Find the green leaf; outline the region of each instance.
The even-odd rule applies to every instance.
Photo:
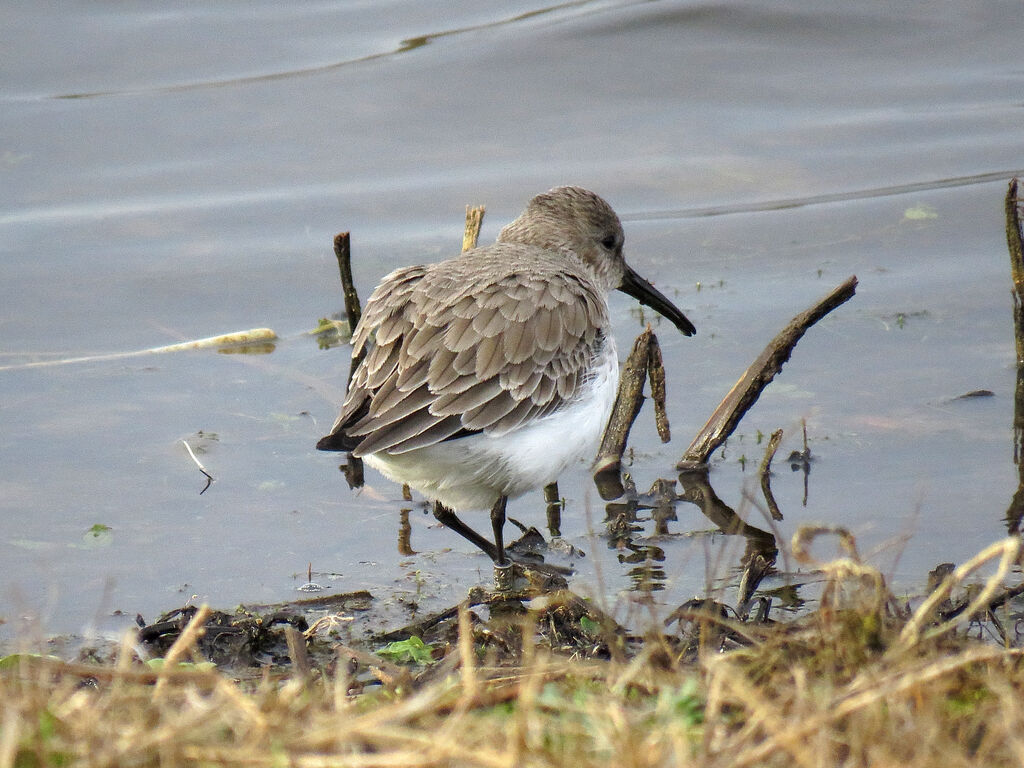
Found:
[[[434,660],[432,654],[434,649],[432,645],[424,643],[422,639],[417,636],[413,636],[405,640],[392,642],[376,652],[379,655],[397,662],[411,662],[419,664],[431,664]]]
[[[922,220],[934,219],[938,218],[938,214],[932,206],[925,204],[922,204],[905,209],[904,213],[904,219],[913,221]]]

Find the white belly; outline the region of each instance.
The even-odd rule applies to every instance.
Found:
[[[385,452],[364,457],[367,463],[394,481],[407,484],[431,500],[437,500],[454,511],[487,510],[502,496],[512,498],[555,481],[567,467],[582,460],[593,461],[614,402],[618,384],[618,364],[614,341],[609,335],[602,354],[595,362],[594,373],[576,401],[555,413],[527,424],[500,437],[491,437],[483,433],[447,441],[406,453],[394,455]]]

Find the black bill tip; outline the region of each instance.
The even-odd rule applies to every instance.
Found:
[[[654,310],[673,323],[681,333],[690,337],[696,333],[696,328],[674,304],[650,283],[639,275],[630,267],[626,265],[622,282],[619,289]]]

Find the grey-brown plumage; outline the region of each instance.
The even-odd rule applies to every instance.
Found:
[[[346,450],[368,459],[386,473],[454,509],[486,506],[552,480],[569,462],[593,449],[614,396],[617,367],[607,308],[607,293],[619,288],[658,310],[689,336],[695,329],[676,307],[626,265],[622,255],[623,233],[618,217],[601,197],[578,187],[559,187],[532,199],[523,214],[501,231],[497,242],[436,264],[406,267],[388,274],[372,293],[353,336],[353,356],[366,349],[366,357],[354,373],[345,402],[331,433],[316,445],[322,450]],[[529,434],[525,439],[533,453],[550,450],[550,456],[517,457],[525,449],[508,441]],[[551,436],[537,434],[536,426],[550,423]],[[588,405],[562,420],[546,419]]]
[[[496,245],[477,248],[444,262],[395,270],[372,293],[353,338],[353,356],[371,342],[373,346],[354,375],[346,400],[330,435],[317,447],[351,450],[356,457],[381,452],[402,453],[451,438],[462,431],[502,435],[571,401],[577,394],[596,351],[595,344],[608,329],[606,292],[620,286],[626,268],[621,253],[623,235],[617,215],[600,197],[579,187],[562,187],[533,199],[524,214],[501,231]]]
[[[552,253],[521,244],[509,244],[501,248],[479,248],[453,260],[425,267],[410,267],[390,274],[374,291],[352,343],[356,353],[372,339],[373,345],[355,374],[337,425],[348,438],[361,438],[353,449],[355,456],[385,451],[400,453],[443,440],[463,430],[505,434],[526,421],[552,411],[576,395],[594,353],[594,343],[608,324],[606,305],[579,266]]]

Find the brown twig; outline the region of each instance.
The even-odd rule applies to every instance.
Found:
[[[546,508],[547,526],[551,536],[560,536],[561,516],[561,512],[563,505],[558,486],[557,480],[544,487],[543,491]]]
[[[854,296],[858,278],[851,276],[827,296],[810,308],[795,317],[768,345],[740,378],[723,400],[690,445],[677,467],[683,470],[706,464],[709,457],[732,433],[745,413],[757,400],[763,390],[774,378],[789,358],[794,347],[809,327],[834,309]]]
[[[350,237],[348,232],[342,232],[334,237],[334,251],[337,258],[342,285],[347,319],[349,324],[350,332],[354,333],[361,317],[361,306],[357,291],[354,284],[351,268],[351,260]],[[357,355],[352,356],[348,380],[350,384],[353,375],[365,356],[365,348]]]
[[[357,291],[354,284],[351,267],[350,232],[343,232],[336,235],[334,239],[334,251],[338,262],[345,303],[346,314],[350,327],[350,332],[354,331],[361,317],[361,306]]]
[[[338,263],[350,333],[354,333],[361,317],[361,305],[353,280],[351,268],[350,232],[341,232],[334,237],[334,250]],[[342,468],[350,488],[361,488],[364,483],[364,470],[362,460],[348,453],[346,465]],[[365,356],[365,348],[351,359],[348,381],[350,384],[355,371]]]
[[[560,501],[560,494],[557,481],[555,481],[545,486],[543,490],[544,499],[546,504],[558,504]]]
[[[486,207],[482,206],[471,207],[467,205],[466,210],[466,218],[462,248],[463,253],[476,247]]]
[[[1018,364],[1024,364],[1024,244],[1024,232],[1021,227],[1020,214],[1020,201],[1018,197],[1018,180],[1015,176],[1010,182],[1005,199],[1005,227],[1011,265],[1011,275],[1013,283],[1013,309],[1016,350]]]
[[[1024,249],[1020,213],[1020,200],[1018,196],[1018,178],[1012,178],[1005,199],[1005,226],[1011,267],[1014,331],[1018,364],[1014,405],[1014,461],[1018,468],[1018,487],[1010,503],[1006,516],[1008,532],[1013,535],[1019,532],[1024,518],[1024,461],[1021,456],[1024,451]]]
[[[621,497],[624,492],[621,476],[621,460],[631,427],[643,403],[643,388],[647,376],[653,332],[649,325],[646,330],[637,337],[622,370],[617,395],[594,467],[594,480],[602,499],[608,501]]]
[[[772,433],[768,442],[765,455],[760,466],[759,471],[761,488],[772,519],[778,521],[782,520],[783,516],[774,498],[770,485],[771,463],[783,436],[783,430],[779,429]]]
[[[400,512],[398,539],[398,553],[404,556],[411,556],[416,554],[411,545],[411,534],[412,530],[409,516],[411,511],[409,508],[402,508]]]
[[[647,371],[650,384],[650,391],[654,406],[656,427],[662,443],[667,443],[671,440],[670,428],[666,408],[666,377],[661,349],[656,336],[652,332],[649,344]]]

